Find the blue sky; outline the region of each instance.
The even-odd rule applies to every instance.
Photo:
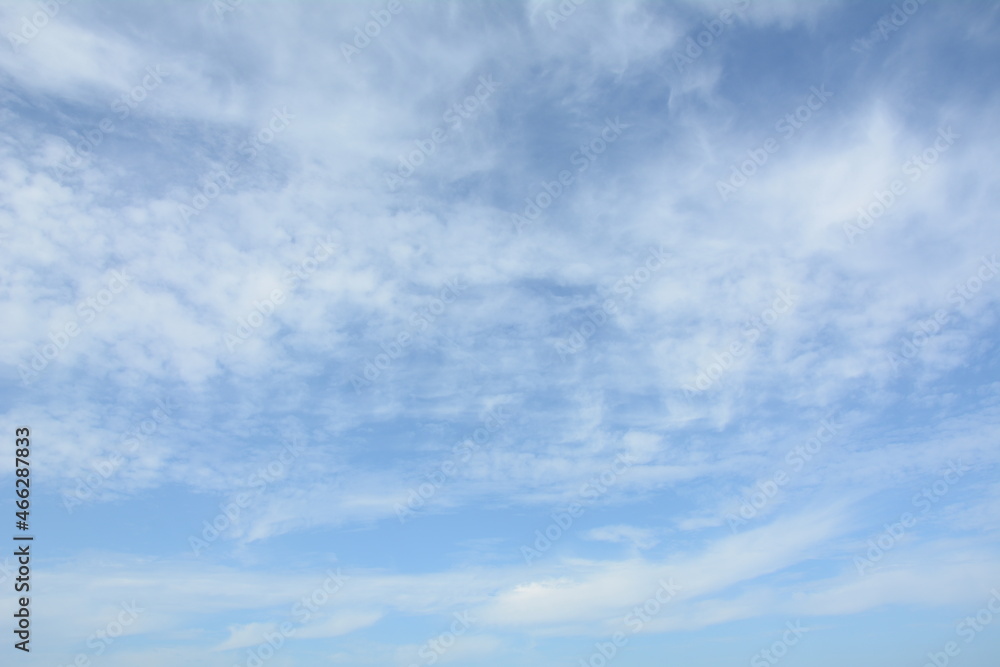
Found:
[[[993,667],[1000,644],[1000,386],[996,350],[1000,302],[997,165],[1000,2],[713,1],[657,2],[308,2],[90,3],[6,2],[0,12],[0,260],[2,433],[32,427],[33,638],[23,664],[259,666],[575,665],[841,665]],[[0,558],[0,607],[14,609],[12,557]],[[14,495],[13,455],[0,458],[3,493]]]

